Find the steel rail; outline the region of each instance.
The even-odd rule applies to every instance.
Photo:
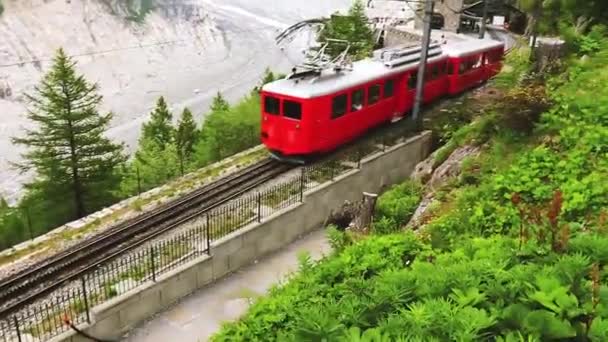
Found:
[[[293,167],[268,158],[258,163],[229,175],[162,206],[129,220],[50,258],[31,268],[3,280],[0,284],[0,300],[6,303],[0,309],[0,315],[8,314],[63,285],[69,281],[75,279],[97,267],[101,264],[118,257],[126,251],[142,245],[146,242],[181,225],[186,222],[256,187]]]

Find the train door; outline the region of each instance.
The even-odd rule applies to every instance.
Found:
[[[350,133],[351,137],[362,133],[369,127],[371,120],[370,114],[366,107],[366,88],[363,85],[350,91],[349,95],[350,99],[348,107],[348,124],[351,130]]]
[[[418,75],[418,74],[417,70],[411,70],[407,75],[407,82],[406,101],[405,99],[407,111],[411,111],[413,109],[415,100]]]
[[[262,110],[261,135],[262,142],[270,149],[283,152],[284,142],[282,119],[280,114],[281,108],[281,101],[279,97],[272,95],[274,94],[263,93]]]
[[[329,109],[331,105],[328,101],[331,101],[330,97],[325,96],[323,97],[319,97],[307,102],[305,108],[305,116],[304,123],[309,133],[310,144],[313,145],[312,152],[324,152],[331,148],[335,139],[335,135],[331,132],[335,125],[330,121]]]
[[[397,92],[398,82],[398,77],[393,77],[386,80],[384,84],[383,95],[383,100],[384,102],[382,111],[387,114],[383,117],[383,121],[393,121],[399,118],[402,115],[398,109],[397,104],[398,97],[396,96]]]
[[[450,58],[447,62],[447,82],[448,92],[451,96],[460,93],[461,89],[459,79],[459,68],[461,61],[459,58]]]
[[[282,101],[282,118],[281,127],[283,131],[283,143],[286,153],[291,154],[300,154],[309,153],[310,147],[307,137],[307,133],[310,130],[304,129],[303,116],[303,106],[302,101],[298,99],[284,98]]]
[[[349,96],[347,92],[329,97],[329,115],[327,127],[328,148],[333,148],[341,144],[351,136],[353,132],[352,124],[349,120],[348,110],[349,100]]]
[[[401,74],[397,79],[396,91],[395,110],[398,114],[399,117],[404,117],[407,112],[409,111],[410,107],[408,100],[408,74]]]

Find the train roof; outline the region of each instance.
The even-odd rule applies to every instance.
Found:
[[[393,67],[389,66],[384,61],[377,58],[369,58],[353,63],[352,70],[337,72],[330,70],[325,70],[320,75],[312,75],[291,79],[287,78],[275,81],[265,85],[262,89],[263,91],[292,97],[305,99],[329,95],[345,89],[362,85],[375,80],[384,78],[410,70],[416,69],[419,64],[419,59],[411,62],[399,64]],[[435,48],[436,54],[428,59],[430,63],[451,57],[459,57],[482,51],[500,47],[503,43],[487,39],[480,40],[472,39],[455,43],[444,44]],[[392,49],[384,49],[388,52]]]
[[[488,50],[496,49],[500,47],[505,47],[503,42],[491,39],[470,39],[455,43],[449,44],[444,45],[443,50],[446,53],[451,57],[461,57],[477,53]]]

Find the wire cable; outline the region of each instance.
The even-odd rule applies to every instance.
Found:
[[[160,46],[171,45],[176,44],[189,41],[184,39],[180,39],[178,40],[170,40],[146,44],[140,44],[103,50],[100,50],[83,53],[70,54],[69,58],[75,58],[88,56],[92,56],[116,52]],[[230,36],[238,34],[255,32],[270,31],[276,31],[276,28],[267,26],[259,26],[261,27],[244,30],[222,30],[211,35],[211,37],[216,36],[223,36],[228,35]],[[0,64],[0,68],[6,68],[38,63],[49,62],[54,61],[50,56],[45,58],[41,58],[8,63],[4,64]]]

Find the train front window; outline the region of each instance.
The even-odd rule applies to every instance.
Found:
[[[279,115],[280,111],[280,100],[274,97],[270,96],[265,96],[264,99],[264,112],[268,114],[275,115]]]
[[[386,81],[384,88],[384,98],[388,98],[393,96],[394,92],[394,87],[395,81],[391,79],[391,80]]]
[[[365,93],[363,89],[360,89],[353,92],[351,98],[352,103],[351,104],[351,112],[355,112],[360,110],[363,108],[364,104]]]
[[[374,104],[378,102],[380,98],[380,89],[381,89],[380,85],[374,85],[369,88],[368,102],[370,106],[371,105]]]
[[[347,94],[345,94],[334,97],[332,103],[332,119],[334,119],[342,116],[347,113],[347,108],[348,98]]]
[[[302,118],[302,107],[300,103],[292,101],[287,100],[283,100],[283,115],[286,117],[294,119],[299,120]]]

